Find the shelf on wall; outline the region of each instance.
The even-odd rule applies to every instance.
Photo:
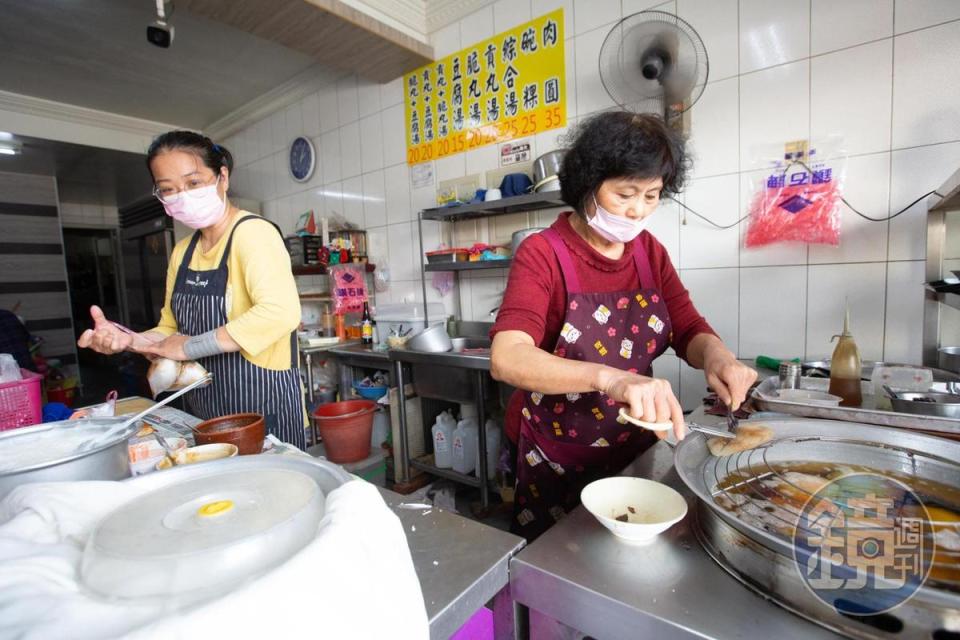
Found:
[[[560,191],[549,191],[505,198],[498,200],[453,206],[425,209],[421,211],[421,218],[426,220],[455,221],[494,216],[535,210],[568,206],[561,199]]]
[[[293,266],[292,271],[295,276],[304,275],[327,275],[328,270],[326,265],[316,264],[312,264],[308,265],[301,265]],[[375,270],[375,265],[371,263],[346,263],[349,264],[365,264],[366,272],[372,274]]]
[[[512,259],[505,259],[503,260],[494,260],[470,262],[429,263],[424,265],[424,270],[428,272],[461,271],[467,271],[491,269],[506,269],[511,267]]]

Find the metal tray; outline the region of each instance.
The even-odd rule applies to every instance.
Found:
[[[960,419],[902,413],[877,409],[872,385],[866,381],[861,383],[863,402],[861,407],[830,407],[799,402],[781,400],[775,395],[778,388],[778,378],[773,376],[766,379],[754,389],[751,395],[758,409],[812,418],[830,419],[931,432],[960,438]],[[801,388],[822,391],[828,391],[829,379],[802,377]]]
[[[805,361],[801,363],[803,373],[812,377],[829,378],[831,363],[830,359],[816,361]],[[919,365],[908,365],[896,363],[880,362],[865,360],[862,363],[861,380],[871,381],[873,369],[877,366],[907,366],[916,367]],[[947,370],[930,367],[924,367],[932,371],[934,382],[960,382],[960,375]]]

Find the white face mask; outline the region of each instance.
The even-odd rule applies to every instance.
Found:
[[[640,219],[631,219],[613,214],[601,207],[594,196],[595,212],[592,218],[588,219],[588,226],[608,241],[626,243],[637,237],[647,226],[647,217]]]

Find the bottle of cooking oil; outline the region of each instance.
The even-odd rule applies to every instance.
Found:
[[[858,348],[849,329],[849,309],[846,308],[842,334],[831,339],[837,338],[838,342],[833,352],[831,359],[829,393],[841,397],[841,406],[859,407],[862,403],[861,380],[862,363]]]

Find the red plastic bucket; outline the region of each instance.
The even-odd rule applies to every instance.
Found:
[[[340,463],[357,462],[370,456],[370,445],[373,417],[376,410],[376,403],[366,400],[350,400],[319,405],[314,411],[313,416],[316,421],[325,446],[327,457],[331,462]]]

